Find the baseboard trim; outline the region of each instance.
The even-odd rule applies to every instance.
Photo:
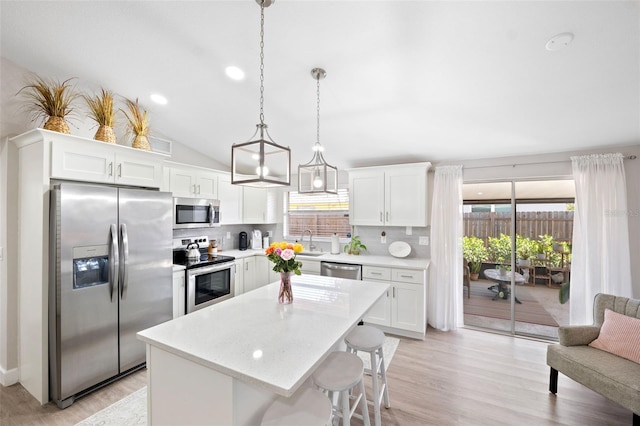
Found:
[[[0,385],[7,387],[18,383],[19,379],[19,374],[17,368],[6,370],[0,365]]]

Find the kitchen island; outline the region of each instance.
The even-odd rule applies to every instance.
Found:
[[[273,283],[217,304],[140,332],[137,337],[147,344],[148,392],[148,424],[159,425],[169,424],[252,425],[259,424],[264,411],[278,395],[289,397],[307,382],[314,370],[332,350],[341,345],[344,337],[389,288],[389,283],[351,280],[305,275],[292,278],[294,304],[282,305],[277,302],[279,283]]]

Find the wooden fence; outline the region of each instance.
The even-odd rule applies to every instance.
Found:
[[[516,233],[520,236],[536,240],[541,235],[549,234],[557,241],[572,241],[574,211],[555,211],[553,212],[516,212]],[[472,213],[464,213],[464,236],[476,236],[485,240],[489,237],[499,237],[501,233],[510,235],[511,212],[474,212]]]

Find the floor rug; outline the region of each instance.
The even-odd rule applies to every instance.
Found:
[[[487,288],[493,284],[487,281],[477,281],[471,283],[471,296],[469,299],[465,290],[464,295],[464,314],[510,320],[510,300],[497,298],[493,300],[495,293]],[[516,321],[549,326],[558,327],[558,323],[556,321],[532,295],[528,294],[530,289],[524,286],[516,286],[516,297],[523,303],[515,305],[515,317]]]
[[[147,425],[147,387],[144,387],[80,422],[75,426],[114,426]]]
[[[76,426],[100,426],[147,425],[147,387],[143,388],[131,394],[126,397],[82,421],[76,424]],[[389,366],[397,348],[399,343],[399,339],[386,336],[383,346],[383,351],[385,359],[385,366]],[[367,369],[370,364],[369,353],[358,353]]]

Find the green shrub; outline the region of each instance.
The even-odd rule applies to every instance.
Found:
[[[463,256],[469,263],[470,272],[475,274],[479,273],[482,263],[487,257],[487,250],[483,240],[475,236],[465,237],[463,239]]]

